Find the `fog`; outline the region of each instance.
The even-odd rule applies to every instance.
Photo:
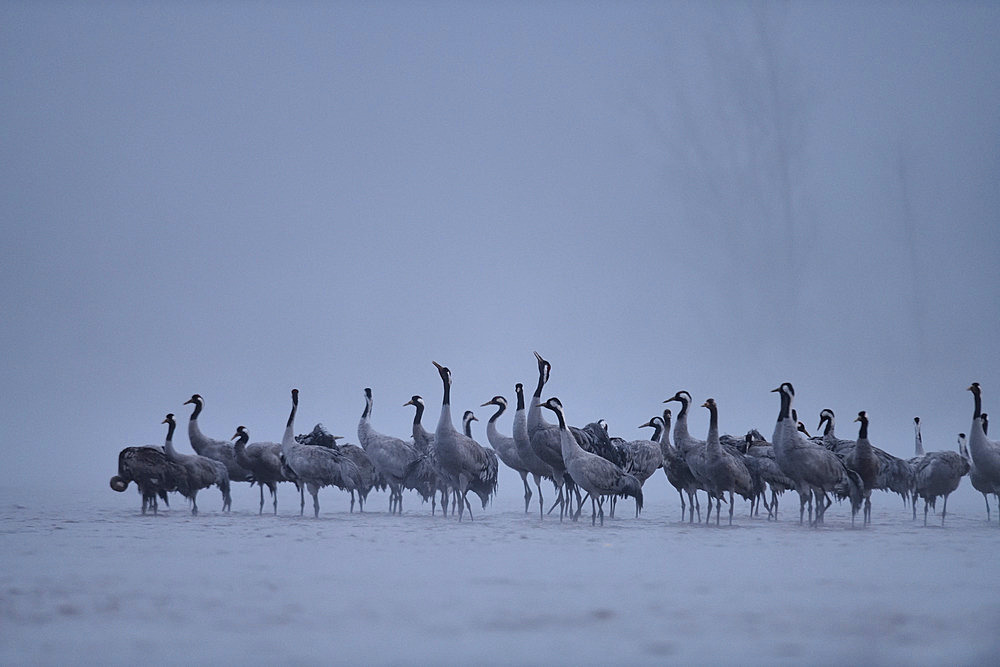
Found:
[[[912,417],[921,416],[927,450],[951,448],[971,421],[970,381],[983,383],[987,411],[1000,393],[994,333],[1000,309],[995,257],[1000,249],[1000,7],[993,3],[754,3],[359,3],[317,4],[5,3],[0,8],[0,216],[2,430],[7,488],[106,489],[121,446],[163,442],[163,414],[189,415],[182,402],[195,392],[207,400],[200,424],[207,435],[225,439],[244,423],[254,439],[280,439],[292,387],[300,388],[299,432],[318,422],[354,441],[366,385],[374,391],[373,425],[385,434],[408,435],[411,394],[426,396],[432,426],[442,390],[432,359],[453,369],[455,408],[465,410],[536,379],[535,349],[554,365],[547,395],[559,395],[573,424],[605,417],[614,433],[631,439],[678,389],[719,400],[722,432],[771,431],[779,400],[768,391],[787,379],[795,383],[799,413],[811,428],[825,406],[838,411],[841,437],[853,435],[852,415],[868,410],[872,443],[903,457],[912,452]],[[509,470],[501,478],[500,495],[521,493]],[[707,411],[694,411],[691,433],[707,431]]]

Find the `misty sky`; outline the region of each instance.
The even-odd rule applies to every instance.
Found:
[[[983,383],[987,412],[1000,396],[995,330],[1000,319],[1000,5],[993,3],[519,3],[3,3],[0,7],[0,217],[2,433],[8,472],[52,484],[51,465],[66,471],[60,483],[105,488],[121,446],[162,442],[164,413],[190,414],[182,402],[197,391],[207,400],[201,430],[221,439],[245,423],[253,439],[280,440],[292,387],[300,388],[299,433],[319,421],[355,442],[365,386],[373,387],[375,429],[407,436],[412,393],[426,396],[428,428],[436,423],[442,389],[432,359],[453,369],[455,409],[475,408],[497,393],[513,398],[514,382],[535,386],[534,349],[554,364],[547,395],[559,395],[573,424],[606,418],[614,434],[631,438],[678,388],[719,400],[722,432],[772,431],[779,399],[768,391],[787,379],[796,384],[799,414],[813,428],[823,407],[837,411],[840,437],[856,436],[854,415],[869,411],[872,442],[900,456],[912,453],[912,416],[921,415],[927,449],[951,448],[971,421],[970,381]],[[694,408],[690,431],[704,437],[708,411]]]

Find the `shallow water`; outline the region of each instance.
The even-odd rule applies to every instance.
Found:
[[[519,479],[503,477],[499,498],[470,523],[436,517],[411,494],[405,496],[403,517],[387,515],[387,494],[373,494],[365,514],[349,514],[347,494],[323,489],[320,518],[298,517],[298,499],[291,486],[279,489],[279,516],[257,515],[258,492],[238,484],[231,513],[223,515],[216,491],[199,493],[200,516],[192,517],[179,496],[160,516],[141,515],[135,489],[118,495],[106,487],[45,497],[0,488],[0,663],[236,663],[363,661],[367,663],[660,663],[915,664],[980,664],[997,661],[1000,645],[994,631],[1000,619],[995,562],[1000,526],[986,523],[982,498],[965,483],[951,499],[944,529],[937,514],[926,529],[895,496],[875,494],[872,526],[851,529],[848,507],[834,504],[820,530],[799,526],[794,496],[783,495],[781,521],[747,517],[747,505],[737,504],[734,525],[694,525],[681,522],[678,501],[660,474],[647,483],[647,506],[638,520],[629,501],[601,528],[583,519],[576,523],[524,514]]]

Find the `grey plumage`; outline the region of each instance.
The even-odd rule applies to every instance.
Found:
[[[642,486],[663,464],[663,458],[660,443],[656,441],[643,439],[626,441],[623,447],[626,453],[626,465],[623,469],[637,478]]]
[[[178,464],[171,461],[159,447],[143,446],[124,447],[120,452],[118,459],[118,474],[110,479],[110,484],[112,489],[118,492],[125,492],[130,482],[135,482],[141,497],[141,511],[143,515],[151,508],[154,514],[158,514],[158,497],[169,507],[167,492],[181,491],[186,497],[189,493],[184,469]]]
[[[450,407],[451,373],[448,368],[433,362],[438,371],[443,383],[443,395],[441,412],[435,432],[434,447],[435,457],[443,470],[454,483],[458,495],[457,502],[460,522],[462,520],[467,503],[466,494],[474,484],[480,490],[479,494],[484,503],[495,493],[497,480],[496,459],[495,454],[491,456],[486,450],[472,439],[455,430],[452,420]]]
[[[980,384],[975,381],[969,388],[974,398],[974,414],[968,440],[968,447],[971,460],[975,466],[977,473],[987,484],[995,489],[1000,487],[1000,442],[990,440],[987,436],[987,426],[985,415],[982,411],[982,396]]]
[[[849,470],[835,454],[821,445],[811,442],[799,432],[791,414],[791,405],[794,398],[794,388],[787,382],[772,391],[780,393],[781,406],[772,441],[776,460],[782,472],[792,480],[800,497],[800,524],[803,520],[803,513],[808,503],[809,509],[810,526],[823,523],[824,514],[830,503],[827,492],[833,491],[838,484],[844,483],[851,502],[852,519],[860,508],[862,500],[862,483],[856,472]],[[816,505],[814,519],[812,503],[813,499]]]
[[[518,473],[522,480],[524,490],[525,514],[529,511],[530,500],[533,494],[528,482],[529,471],[526,465],[522,460],[514,437],[501,434],[497,428],[496,422],[507,409],[507,400],[502,396],[497,395],[481,405],[482,408],[493,404],[498,409],[490,418],[487,424],[487,438],[499,459],[508,467]],[[536,486],[539,481],[536,476]]]
[[[962,477],[969,472],[969,463],[959,453],[951,451],[934,451],[926,454],[918,463],[915,470],[915,487],[917,496],[924,499],[924,523],[926,527],[927,521],[928,506],[933,506],[937,497],[942,496],[944,500],[941,516],[942,526],[945,520],[948,496],[959,486]]]
[[[497,453],[491,448],[481,446],[487,460],[486,469],[484,473],[472,479],[469,485],[469,490],[476,494],[481,500],[482,507],[484,510],[495,492],[498,477],[499,463]],[[465,436],[475,441],[472,431],[471,423],[478,420],[472,411],[466,411],[463,416],[463,428]]]
[[[913,476],[912,467],[905,461],[871,444],[871,450],[877,460],[877,472],[871,488],[898,494],[903,498],[904,504],[911,498],[913,484]],[[825,447],[835,453],[851,467],[850,461],[854,456],[856,441],[840,439],[835,435],[835,413],[830,409],[823,409],[820,414],[819,429],[823,430],[822,442]]]
[[[199,394],[195,394],[183,404],[194,404],[194,408],[188,422],[188,433],[191,446],[195,453],[221,462],[225,465],[229,479],[233,481],[253,481],[250,472],[238,464],[235,455],[235,448],[232,442],[213,438],[204,435],[200,429],[198,419],[204,405],[204,400]]]
[[[755,492],[752,478],[742,456],[731,452],[722,446],[718,431],[718,408],[715,400],[710,398],[702,405],[710,410],[710,423],[706,445],[707,472],[710,480],[710,490],[720,496],[728,491],[729,499],[729,524],[732,525],[734,506],[734,492],[746,496],[754,496]],[[716,511],[717,526],[720,521],[720,506],[717,500]]]
[[[670,434],[672,413],[669,408],[663,410],[663,417],[653,417],[646,425],[660,429],[658,435],[654,433],[653,439],[659,441],[663,463],[662,467],[670,484],[678,491],[682,508],[681,519],[685,517],[685,505],[684,494],[687,494],[690,502],[690,517],[689,521],[693,522],[697,503],[696,493],[697,489],[697,483],[682,454],[670,441]],[[700,522],[700,507],[698,507],[698,516]]]
[[[562,457],[561,442],[558,426],[549,423],[542,414],[541,407],[542,402],[541,397],[542,389],[547,382],[551,371],[551,364],[540,356],[537,351],[533,353],[536,358],[539,376],[535,391],[531,398],[526,417],[526,423],[530,444],[537,457],[545,463],[552,471],[552,479],[557,491],[556,503],[560,508],[560,522],[566,514],[569,495],[575,491],[573,481],[567,470]]]
[[[268,487],[273,503],[273,513],[277,515],[277,486],[279,482],[286,481],[286,477],[282,474],[281,447],[280,443],[270,442],[256,442],[248,444],[249,434],[245,426],[239,426],[233,437],[235,441],[234,450],[236,460],[241,468],[250,472],[255,483],[259,486],[260,496],[259,514],[262,514],[264,503],[263,488]]]
[[[522,383],[516,383],[515,392],[517,399],[512,433],[521,463],[532,476],[537,489],[540,517],[544,514],[544,501],[540,482],[543,477],[552,479],[553,475],[552,469],[543,461],[537,455],[532,447],[527,425],[527,415],[524,398],[523,387]]]
[[[991,509],[989,499],[990,494],[995,495],[998,503],[998,511],[1000,511],[1000,489],[996,486],[984,475],[977,469],[969,454],[966,442],[966,434],[961,432],[958,436],[959,452],[970,464],[969,476],[972,487],[983,495],[987,511],[987,521],[991,522]]]
[[[360,444],[372,462],[376,471],[384,477],[390,489],[390,513],[402,513],[402,492],[408,468],[419,456],[414,447],[404,440],[378,432],[372,426],[370,421],[373,403],[371,388],[365,388],[364,392],[366,404],[358,426],[358,436]]]
[[[441,468],[434,456],[433,446],[434,434],[426,430],[422,424],[422,417],[426,406],[421,396],[414,395],[403,406],[415,406],[415,412],[412,428],[412,440],[419,457],[408,466],[404,479],[404,487],[415,489],[425,502],[429,499],[432,505],[432,516],[436,511],[436,496],[440,495],[442,510],[447,517],[450,488],[447,476]]]
[[[387,487],[362,448],[357,445],[350,443],[337,444],[337,440],[342,440],[344,436],[336,436],[329,433],[322,423],[317,423],[309,434],[300,434],[295,436],[296,442],[303,445],[324,447],[332,450],[354,463],[358,470],[359,476],[359,485],[355,488],[347,488],[351,499],[350,510],[353,514],[355,503],[355,491],[361,512],[371,490],[376,487],[383,491]]]
[[[192,502],[192,514],[196,515],[198,511],[196,496],[199,490],[214,485],[218,486],[223,496],[223,511],[228,511],[231,505],[230,482],[225,465],[216,460],[196,454],[190,455],[178,453],[173,446],[172,439],[176,424],[173,414],[167,414],[162,423],[168,424],[168,430],[164,445],[164,451],[168,459],[180,465],[185,470],[185,483],[186,493],[182,488],[177,489]]]
[[[771,488],[771,499],[770,506],[764,505],[768,508],[769,518],[777,519],[779,502],[778,498],[786,491],[795,489],[795,482],[783,473],[775,458],[773,445],[762,438],[759,433],[752,432],[747,434],[746,458],[755,462],[759,476]]]
[[[299,487],[308,490],[313,499],[314,517],[318,517],[319,507],[318,490],[326,486],[335,486],[347,490],[362,488],[363,484],[359,470],[351,460],[330,448],[298,444],[294,435],[294,422],[297,409],[299,392],[295,388],[291,392],[292,398],[292,407],[281,442],[282,460],[286,477],[293,479]],[[304,511],[304,495],[300,507],[300,516]]]
[[[679,390],[673,397],[666,399],[664,403],[675,401],[682,404],[674,422],[674,443],[692,475],[697,489],[705,491],[708,499],[706,522],[710,516],[713,498],[718,503],[722,501],[713,489],[706,450],[706,442],[690,435],[687,424],[688,411],[692,400],[690,393],[685,390]],[[699,516],[700,522],[700,507],[697,507]]]
[[[566,463],[567,469],[575,484],[586,490],[592,501],[592,526],[599,515],[603,526],[603,497],[608,496],[628,496],[636,498],[637,511],[642,509],[643,501],[642,489],[637,479],[606,459],[581,448],[567,425],[561,402],[554,397],[540,405],[555,412],[558,418],[562,458]]]
[[[879,463],[868,437],[868,429],[869,421],[865,411],[860,411],[856,420],[860,425],[858,439],[850,452],[845,458],[845,464],[851,469],[857,472],[863,484],[862,494],[864,498],[863,523],[866,525],[871,523],[871,494],[876,485],[879,472]]]

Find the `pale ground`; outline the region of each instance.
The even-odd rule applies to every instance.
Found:
[[[966,480],[952,498],[945,528],[935,515],[926,529],[895,496],[876,493],[872,527],[851,529],[848,508],[834,504],[825,527],[817,530],[798,525],[796,499],[786,493],[780,522],[748,517],[746,505],[738,504],[734,528],[681,524],[677,499],[660,472],[647,483],[647,510],[636,520],[630,501],[602,529],[582,520],[576,524],[524,514],[519,479],[504,470],[498,500],[469,523],[436,517],[410,493],[401,518],[386,514],[387,494],[373,494],[367,513],[349,515],[346,493],[322,490],[320,519],[299,518],[297,497],[290,485],[279,489],[279,516],[257,516],[257,491],[237,484],[232,514],[222,514],[216,490],[200,493],[201,516],[192,517],[179,496],[161,516],[141,516],[135,487],[117,495],[103,479],[79,493],[59,492],[55,497],[0,488],[0,663],[326,664],[351,662],[385,664],[664,664],[996,664],[1000,658],[1000,579],[995,572],[1000,526],[986,524],[984,503]]]

